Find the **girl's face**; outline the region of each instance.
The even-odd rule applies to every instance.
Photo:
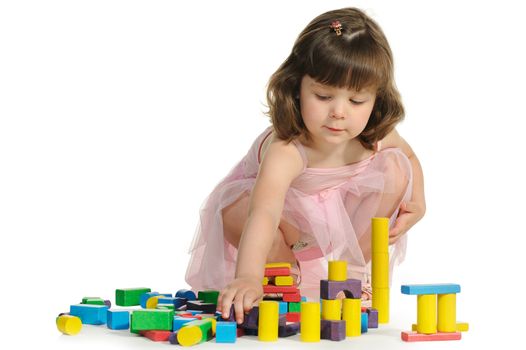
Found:
[[[375,92],[366,90],[359,91],[349,90],[345,88],[338,88],[319,83],[306,74],[302,79],[300,90],[300,103],[301,113],[304,123],[311,134],[315,142],[335,144],[341,144],[357,137],[364,130],[373,109],[376,96]]]

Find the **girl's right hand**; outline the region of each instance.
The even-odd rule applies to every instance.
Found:
[[[263,295],[262,281],[260,279],[252,277],[238,277],[220,292],[218,299],[218,311],[222,312],[222,317],[228,320],[232,303],[234,304],[235,316],[236,322],[239,324],[243,323],[244,313],[250,311],[254,303],[260,299]]]

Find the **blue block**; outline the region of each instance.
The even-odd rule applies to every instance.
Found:
[[[174,297],[174,302],[173,302],[175,309],[177,309],[185,305],[186,305],[187,300],[186,298],[178,297]]]
[[[141,294],[140,297],[140,305],[142,308],[146,308],[146,303],[149,298],[153,296],[156,296],[161,295],[157,292],[146,292],[148,293]]]
[[[216,322],[216,343],[235,343],[237,338],[237,326],[236,322]]]
[[[129,311],[119,310],[113,310],[109,309],[111,310],[107,310],[107,327],[114,330],[122,330],[129,329],[130,319]]]
[[[368,330],[368,315],[366,312],[362,312],[364,313],[361,313],[361,332],[362,334],[367,332]]]
[[[307,302],[307,298],[304,296],[301,297],[301,302]]]
[[[83,324],[89,324],[98,325],[107,323],[107,314],[108,306],[104,305],[77,304],[79,305],[70,305],[70,315],[76,316],[80,318]]]
[[[461,289],[459,284],[417,284],[413,285],[402,285],[401,290],[402,294],[413,295],[436,294],[452,294],[459,293]]]
[[[197,298],[194,292],[190,290],[184,289],[180,289],[182,290],[177,291],[175,296],[178,297],[184,298],[188,300],[197,300]]]
[[[279,314],[284,314],[288,313],[288,303],[286,302],[280,301],[279,304]]]
[[[158,304],[163,304],[174,305],[175,298],[171,297],[163,297],[158,299]]]
[[[173,330],[174,332],[177,331],[185,324],[192,321],[198,320],[197,318],[183,317],[178,316],[174,316],[173,323]]]

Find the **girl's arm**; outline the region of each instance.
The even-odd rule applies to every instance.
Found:
[[[300,174],[303,168],[303,161],[296,147],[293,144],[278,140],[272,142],[264,154],[255,185],[251,194],[247,220],[239,243],[235,277],[234,281],[221,291],[218,301],[218,307],[223,313],[223,317],[228,317],[230,307],[233,301],[237,321],[241,323],[243,319],[243,312],[251,309],[253,303],[263,295],[262,282],[264,275],[264,268],[280,222],[286,194],[292,180]]]
[[[412,197],[410,201],[402,203],[399,214],[394,227],[390,231],[390,237],[389,244],[393,244],[415,224],[424,216],[426,209],[423,173],[421,165],[416,155],[410,146],[398,133],[395,129],[386,136],[381,142],[381,147],[386,148],[393,147],[400,148],[410,161],[413,173],[413,182]]]

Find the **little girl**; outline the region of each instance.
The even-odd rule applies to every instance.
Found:
[[[200,225],[191,247],[191,257],[186,275],[187,282],[194,290],[213,289],[221,290],[218,307],[226,318],[233,302],[237,321],[241,323],[243,316],[263,294],[262,283],[265,262],[290,262],[303,296],[319,298],[319,280],[327,278],[328,260],[347,260],[349,277],[367,280],[370,273],[370,223],[372,217],[390,217],[391,268],[404,258],[407,230],[423,217],[425,210],[422,170],[416,155],[394,128],[403,118],[404,110],[394,82],[392,53],[383,32],[375,22],[357,8],[345,8],[321,14],[300,33],[289,56],[270,79],[267,94],[271,126],[259,135],[245,156],[213,191],[202,208]]]

